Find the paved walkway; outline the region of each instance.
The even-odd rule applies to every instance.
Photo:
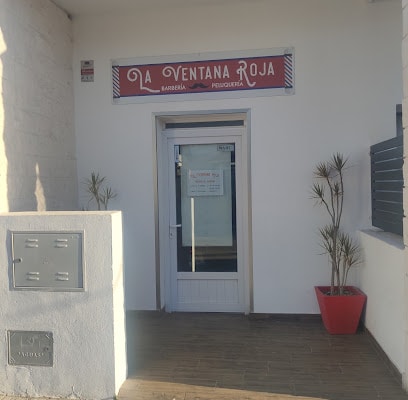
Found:
[[[366,331],[353,335],[334,336],[326,333],[319,318],[263,318],[233,314],[146,313],[130,312],[127,318],[129,378],[121,388],[117,400],[303,400],[307,398],[330,400],[408,400],[408,394],[402,389],[400,376],[375,345],[370,335]],[[15,397],[0,395],[0,400],[20,400]]]
[[[0,394],[0,400],[58,400],[56,399],[52,397],[24,397],[6,396]],[[59,400],[61,399],[57,399]]]
[[[360,332],[355,335],[332,336],[326,333],[319,318],[294,319],[290,318],[260,318],[235,314],[143,313],[130,313],[128,319],[129,377],[119,393],[118,400],[205,400],[220,399],[236,400],[285,399],[288,395],[336,400],[408,400],[408,394],[403,391],[400,378],[389,362],[384,360],[367,332]]]

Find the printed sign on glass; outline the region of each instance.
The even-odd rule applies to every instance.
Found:
[[[223,170],[189,170],[188,175],[187,194],[189,197],[204,196],[221,196],[224,194],[223,187]]]

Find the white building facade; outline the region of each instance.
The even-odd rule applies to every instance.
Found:
[[[249,254],[243,266],[246,271],[247,311],[276,313],[318,313],[312,286],[328,281],[327,260],[320,255],[316,229],[325,220],[310,198],[313,165],[338,151],[348,155],[353,166],[348,173],[345,224],[354,231],[370,226],[370,176],[369,145],[395,135],[395,108],[402,98],[401,41],[401,5],[399,1],[370,3],[366,1],[326,2],[259,1],[254,2],[223,2],[219,4],[163,4],[160,8],[148,7],[132,14],[120,15],[120,11],[106,15],[83,15],[73,19],[75,122],[79,182],[94,169],[106,176],[119,194],[111,206],[123,210],[125,219],[124,236],[127,305],[129,309],[153,309],[166,307],[163,265],[158,265],[160,246],[158,239],[158,197],[160,190],[157,186],[158,161],[157,115],[180,115],[226,113],[245,113],[249,195],[247,237]],[[232,51],[240,52],[287,47],[294,49],[295,94],[284,96],[253,96],[243,91],[238,98],[225,98],[221,92],[211,100],[184,99],[178,102],[176,95],[169,101],[158,101],[156,96],[135,104],[112,104],[112,60],[142,57],[157,57],[216,52],[227,55]],[[94,82],[80,82],[80,60],[94,60]]]
[[[119,1],[111,10],[76,8],[70,17],[62,8],[70,2],[41,0],[0,0],[1,109],[3,138],[1,145],[0,202],[2,211],[80,210],[89,206],[83,183],[96,170],[118,194],[110,203],[110,208],[122,210],[126,305],[128,310],[206,311],[299,314],[319,313],[313,287],[329,281],[329,269],[318,242],[318,227],[326,222],[323,212],[310,200],[314,166],[339,151],[349,157],[350,166],[346,175],[344,227],[354,233],[371,228],[370,146],[396,135],[396,105],[403,103],[403,76],[406,72],[406,1],[392,0],[254,0],[138,2],[137,6],[126,8]],[[291,53],[293,72],[290,90],[261,90],[219,91],[204,95],[184,94],[132,96],[114,101],[113,65],[144,65],[238,59]],[[379,332],[380,342],[402,374],[406,370],[405,343],[407,310],[402,306],[392,317],[397,321],[397,334]],[[372,267],[366,263],[350,277],[351,283],[376,293],[368,278]],[[395,281],[399,283],[397,299],[407,299],[403,283],[405,264],[399,251]],[[370,315],[370,296],[367,304],[368,328],[375,334],[379,317]],[[151,88],[153,78],[143,75],[143,86]],[[197,180],[199,175],[212,174],[213,180]],[[399,239],[393,237],[391,246],[403,248]],[[140,88],[142,77],[138,75],[132,83]],[[203,191],[197,196],[199,182]],[[196,242],[198,254],[192,253]]]

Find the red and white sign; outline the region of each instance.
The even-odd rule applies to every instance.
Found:
[[[92,60],[81,60],[81,82],[93,82],[94,80],[94,61]]]
[[[191,60],[162,63],[145,63],[135,64],[123,62],[114,62],[112,67],[113,85],[113,96],[114,100],[126,98],[150,96],[159,96],[202,93],[230,92],[256,90],[271,90],[282,89],[288,93],[293,93],[294,80],[293,67],[293,49],[285,49],[279,54],[269,54],[265,49],[265,55],[260,55],[258,50],[255,55],[248,57],[242,57],[226,58],[224,53],[224,58],[207,60]],[[269,53],[276,53],[276,51],[269,50]]]

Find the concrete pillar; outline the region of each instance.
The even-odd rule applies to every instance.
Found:
[[[0,394],[34,397],[50,397],[98,399],[112,399],[118,392],[127,375],[124,297],[122,258],[122,212],[78,212],[14,213],[0,214],[0,299]],[[15,290],[13,281],[12,238],[21,235],[24,239],[20,252],[23,256],[14,253],[14,257],[25,257],[15,266],[16,270],[23,264],[42,276],[50,276],[49,285],[62,284],[52,279],[58,270],[66,271],[60,266],[83,264],[83,287],[78,290],[56,290],[51,287],[44,289]],[[64,247],[64,239],[71,236],[82,240],[80,257],[68,257],[70,251],[61,253],[53,247]],[[44,233],[51,236],[50,245],[43,245]],[[51,353],[49,347],[53,348],[49,364],[43,353]],[[15,348],[8,352],[8,346],[15,338],[18,343],[12,343]],[[31,252],[30,247],[37,247],[42,248]],[[50,343],[44,332],[53,339]],[[36,246],[35,237],[40,237]],[[33,285],[28,279],[26,285]],[[37,365],[40,360],[43,365]],[[18,335],[25,335],[23,339]],[[11,360],[10,355],[16,358]]]

